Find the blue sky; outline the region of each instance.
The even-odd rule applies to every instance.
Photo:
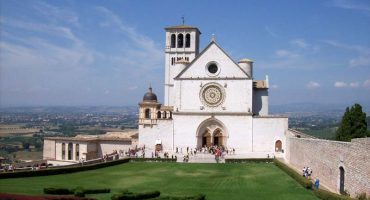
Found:
[[[137,105],[151,83],[161,102],[163,98],[164,64],[164,27],[181,24],[181,17],[185,16],[185,24],[198,27],[201,31],[201,50],[209,43],[212,34],[215,34],[217,42],[236,61],[245,57],[255,61],[254,72],[256,79],[264,79],[265,75],[269,75],[270,83],[270,103],[273,105],[306,102],[332,104],[351,104],[357,102],[369,105],[370,99],[370,0],[316,0],[298,1],[294,0],[268,1],[261,0],[247,1],[203,1],[199,0],[185,1],[48,1],[24,0],[20,1],[0,0],[0,106],[59,105]]]

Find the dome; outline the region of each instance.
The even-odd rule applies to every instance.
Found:
[[[146,101],[157,102],[157,98],[156,94],[152,92],[152,88],[150,87],[149,86],[149,91],[146,93],[145,94],[143,98],[143,101]]]

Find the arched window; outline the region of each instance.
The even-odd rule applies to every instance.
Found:
[[[190,41],[191,43],[190,38],[190,34],[186,34],[185,40],[186,38],[185,42],[186,40],[185,45],[185,47],[188,48],[190,47]]]
[[[145,117],[146,119],[150,119],[151,117],[151,113],[150,109],[146,109],[145,112]]]
[[[167,111],[164,111],[163,114],[163,119],[166,119],[167,117]]]
[[[175,34],[172,34],[171,37],[171,48],[175,48],[176,46],[176,38]]]
[[[278,139],[275,143],[275,152],[281,152],[282,150],[282,142],[279,140]]]
[[[157,113],[157,119],[160,119],[161,117],[161,112],[159,110]]]
[[[65,160],[65,143],[62,143],[62,160]]]
[[[80,156],[79,148],[79,144],[76,144],[76,156],[75,154],[76,160],[79,160],[80,159],[79,155]]]
[[[179,34],[178,37],[178,42],[177,40],[178,44],[177,43],[178,46],[176,47],[181,48],[182,48],[184,44],[184,38],[183,34]]]
[[[169,115],[169,119],[172,119],[172,112],[170,110]]]
[[[68,143],[68,160],[72,160],[72,158],[73,144],[72,143]]]

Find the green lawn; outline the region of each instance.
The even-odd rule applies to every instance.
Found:
[[[16,193],[23,194],[42,194],[43,187],[66,187],[70,188],[81,186],[88,188],[112,188],[111,194],[89,195],[88,197],[103,199],[110,199],[110,196],[121,189],[128,189],[135,192],[146,191],[159,190],[162,195],[193,195],[201,193],[206,194],[207,200],[231,200],[254,199],[297,200],[318,200],[310,191],[305,189],[273,164],[269,163],[233,164],[193,164],[171,163],[129,163],[106,168],[76,173],[50,176],[10,179],[0,179],[0,192]]]

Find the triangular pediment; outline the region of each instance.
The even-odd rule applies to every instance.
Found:
[[[240,79],[240,78],[247,79],[251,78],[241,69],[239,65],[232,60],[219,45],[213,41],[178,75],[175,79],[187,79],[208,78],[212,79],[217,78],[226,78],[231,79],[235,78]],[[217,65],[217,73],[211,73],[208,68],[212,63]]]

